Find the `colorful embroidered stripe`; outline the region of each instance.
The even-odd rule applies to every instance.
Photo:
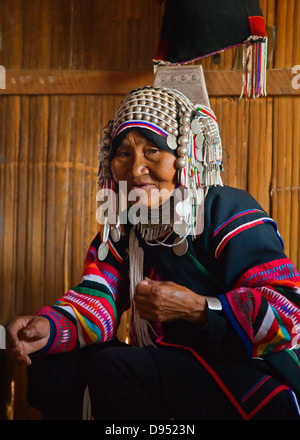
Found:
[[[216,249],[215,254],[216,259],[218,259],[220,255],[220,254],[229,240],[241,232],[247,229],[249,229],[258,225],[266,222],[269,221],[273,222],[273,220],[267,217],[263,218],[246,223],[236,228],[232,231],[225,235],[219,244]]]
[[[110,251],[119,263],[121,264],[123,263],[123,259],[117,251],[113,244],[112,243],[109,237],[108,236],[107,243]],[[103,225],[101,225],[100,229],[100,233],[101,241],[103,241]]]
[[[101,298],[101,303],[98,298],[94,298],[88,297],[82,294],[76,294],[76,292],[69,291],[63,298],[63,301],[58,301],[56,305],[60,306],[67,305],[72,306],[75,313],[83,329],[89,338],[84,341],[88,344],[97,342],[98,338],[93,329],[95,323],[100,327],[101,335],[101,342],[111,339],[114,334],[117,324],[116,322],[117,316],[113,313],[111,305],[108,299]]]
[[[149,129],[157,134],[162,135],[166,137],[168,136],[168,132],[167,132],[156,125],[148,122],[133,120],[134,121],[129,121],[122,124],[120,126],[116,132],[114,136],[114,138],[119,135],[122,131],[128,128],[136,128],[136,127]]]
[[[201,107],[197,107],[197,111],[198,110],[205,114],[209,116],[217,122],[217,120],[215,116],[210,112],[209,112],[205,109]]]
[[[123,263],[123,259],[117,251],[113,244],[112,243],[109,237],[107,242],[109,247],[109,248],[111,252],[117,260],[118,262],[122,264]]]
[[[260,381],[249,390],[241,399],[243,403],[260,387],[269,379],[270,379],[270,376],[268,375],[266,375],[262,377]]]
[[[219,299],[221,302],[224,311],[231,322],[231,323],[244,344],[245,348],[247,352],[247,356],[249,359],[252,355],[252,345],[251,341],[232,310],[229,306],[228,298],[224,295],[219,295]],[[230,306],[232,306],[231,303]]]
[[[276,388],[260,402],[258,406],[252,410],[248,415],[233,395],[217,373],[211,367],[200,355],[191,348],[176,344],[172,344],[162,341],[163,336],[156,341],[160,344],[167,346],[174,347],[183,348],[191,352],[206,369],[211,375],[216,382],[220,387],[229,400],[234,406],[244,420],[249,420],[255,416],[273,397],[282,391],[289,391],[288,387],[284,385],[281,385]]]
[[[50,353],[55,353],[69,351],[73,350],[75,346],[76,340],[76,327],[63,315],[57,312],[56,310],[49,306],[45,306],[40,309],[37,315],[46,315],[51,319],[55,326],[56,330],[54,338],[48,351]]]
[[[253,286],[260,286],[270,282],[272,282],[272,284],[276,283],[276,287],[277,285],[282,283],[280,281],[284,280],[286,286],[289,281],[291,281],[291,287],[297,286],[300,279],[300,275],[296,268],[287,257],[282,259],[274,260],[270,262],[264,263],[260,265],[250,269],[239,279],[234,287]]]
[[[202,272],[210,279],[219,287],[223,289],[223,284],[213,275],[197,260],[196,260],[190,252],[187,252],[186,254],[196,267]]]
[[[237,218],[241,217],[241,216],[253,213],[259,212],[264,213],[264,211],[256,209],[250,209],[248,210],[242,211],[234,215],[227,220],[214,230],[213,235],[214,236],[216,236],[224,227]]]

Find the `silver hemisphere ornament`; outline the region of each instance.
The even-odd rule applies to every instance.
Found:
[[[194,134],[200,134],[202,130],[200,121],[198,119],[194,119],[191,124],[191,129]]]
[[[175,135],[169,134],[167,137],[167,141],[166,139],[167,144],[170,149],[175,150],[177,147],[177,140]]]
[[[110,233],[111,237],[114,242],[118,242],[119,241],[121,236],[121,232],[120,232],[119,228],[112,227]]]
[[[107,243],[108,242],[102,242],[99,247],[98,250],[98,259],[101,261],[105,260],[105,259],[107,256],[109,251],[109,247]]]
[[[199,149],[203,148],[204,137],[202,133],[200,133],[196,135],[195,142],[196,148]]]
[[[184,256],[188,249],[188,243],[186,239],[182,239],[182,237],[178,237],[174,240],[174,244],[173,251],[177,256]]]
[[[185,199],[184,201],[180,201],[176,204],[175,209],[176,213],[181,217],[183,217],[188,213],[189,213],[191,208],[191,204],[189,199]]]

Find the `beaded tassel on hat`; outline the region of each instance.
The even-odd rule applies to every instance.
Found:
[[[252,97],[266,96],[266,80],[267,58],[267,37],[250,37],[245,45],[243,45],[243,85],[241,95],[242,98],[243,94],[245,98]]]
[[[97,212],[97,220],[100,226],[100,232],[101,244],[98,250],[98,257],[100,260],[104,260],[108,254],[109,248],[108,237],[111,232],[116,232],[115,237],[119,237],[122,231],[122,226],[118,214],[119,211],[118,206],[118,200],[116,186],[112,176],[110,163],[111,143],[112,121],[109,121],[108,125],[103,128],[103,135],[101,140],[99,154],[98,156],[99,162],[98,183],[99,197],[101,203],[106,196],[109,206],[107,210],[101,209],[101,204]],[[118,238],[115,239],[116,242]]]

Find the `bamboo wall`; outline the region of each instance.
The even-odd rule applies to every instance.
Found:
[[[6,89],[0,91],[0,324],[4,324],[15,316],[35,312],[41,305],[53,303],[63,292],[79,281],[85,252],[97,230],[96,215],[96,196],[97,153],[101,128],[113,114],[123,95],[135,87],[148,84],[152,69],[152,61],[158,41],[164,4],[156,0],[0,0],[0,64],[6,68],[10,81]],[[279,73],[300,64],[299,32],[300,24],[300,0],[260,0],[270,35],[268,66],[275,79],[270,85],[275,91],[266,98],[244,101],[226,91],[226,83],[221,93],[211,94],[211,105],[218,118],[229,172],[224,175],[226,184],[246,189],[254,196],[278,223],[279,230],[285,242],[287,255],[300,268],[299,194],[300,182],[299,139],[300,98],[289,83],[281,87]],[[15,386],[14,403],[14,418],[19,419],[39,418],[38,414],[26,405],[25,399],[26,377],[23,369],[15,368],[13,372]],[[222,52],[220,64],[215,64],[211,56],[201,62],[207,75],[216,71],[221,81],[223,72],[235,69],[237,50]],[[276,44],[271,36],[276,28]]]

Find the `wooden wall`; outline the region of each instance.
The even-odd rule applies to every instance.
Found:
[[[0,0],[0,64],[5,67],[7,80],[6,89],[0,91],[0,324],[4,324],[16,315],[33,313],[44,304],[51,304],[65,291],[79,281],[85,252],[97,230],[96,215],[96,196],[97,153],[101,128],[113,114],[122,97],[133,88],[152,83],[152,61],[158,41],[164,4],[156,0]],[[270,36],[269,55],[268,97],[245,101],[238,98],[241,76],[235,72],[237,50],[222,52],[220,64],[215,64],[211,56],[203,61],[212,107],[218,118],[229,172],[224,175],[227,184],[248,190],[276,220],[286,245],[286,254],[300,267],[299,192],[300,185],[299,138],[300,99],[298,91],[291,87],[291,67],[300,64],[299,32],[300,24],[300,0],[260,0]],[[15,386],[14,403],[14,418],[19,419],[34,419],[40,416],[25,403],[26,376],[23,369],[15,368],[13,372]],[[276,41],[271,37],[276,29]]]

